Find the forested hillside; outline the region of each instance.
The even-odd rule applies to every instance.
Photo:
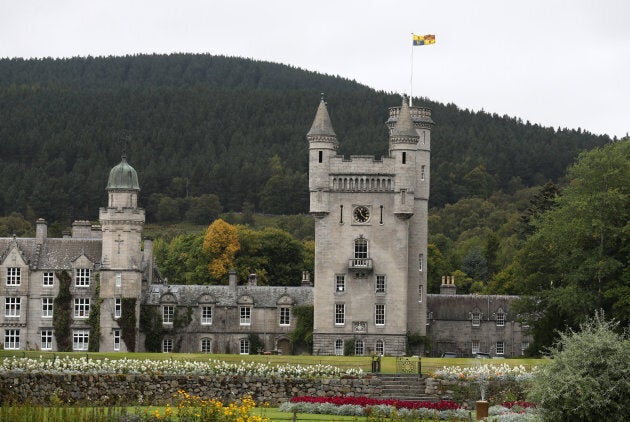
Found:
[[[186,218],[196,223],[222,211],[244,210],[281,214],[294,214],[308,212],[307,147],[305,136],[313,119],[321,92],[325,92],[334,126],[339,137],[341,154],[385,155],[388,135],[384,124],[388,107],[400,105],[400,96],[374,90],[348,80],[282,65],[236,58],[201,55],[177,54],[118,57],[57,59],[0,59],[0,216],[18,212],[31,221],[40,216],[63,225],[74,219],[97,219],[98,208],[106,203],[104,191],[109,169],[119,162],[123,150],[140,175],[141,202],[147,210],[149,221],[175,221]],[[431,206],[439,208],[466,198],[489,199],[495,191],[510,195],[526,187],[542,185],[549,180],[558,180],[580,151],[607,144],[611,139],[576,130],[547,128],[523,122],[516,118],[469,111],[419,98],[413,102],[431,107],[436,125],[432,140]]]

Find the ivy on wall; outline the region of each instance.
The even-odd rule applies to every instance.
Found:
[[[163,338],[168,335],[174,337],[183,328],[189,325],[192,321],[192,317],[193,311],[192,307],[182,308],[176,306],[175,311],[174,320],[172,326],[164,326],[162,322],[162,315],[160,311],[161,307],[159,306],[142,306],[140,313],[140,331],[145,334],[145,349],[149,352],[161,352]],[[180,337],[174,344],[173,352],[179,352],[182,341]]]
[[[296,306],[292,307],[291,312],[294,317],[297,318],[295,328],[291,334],[291,340],[293,344],[294,352],[296,348],[303,348],[309,351],[312,351],[313,341],[314,309],[313,305],[306,305],[302,306]]]
[[[53,324],[55,337],[57,345],[57,350],[61,352],[67,352],[72,350],[71,331],[70,327],[72,319],[72,297],[70,291],[70,287],[72,279],[66,270],[55,273],[59,283],[59,291],[54,300]]]
[[[95,298],[94,303],[91,304],[90,311],[87,322],[90,328],[90,332],[88,346],[88,352],[98,352],[100,348],[100,313],[101,305],[103,301],[100,297],[100,287],[99,274],[97,274],[95,283],[96,283],[94,298]]]
[[[132,352],[135,351],[136,343],[136,298],[122,298],[121,305],[121,317],[118,322],[119,325],[122,331],[121,336],[128,351]]]

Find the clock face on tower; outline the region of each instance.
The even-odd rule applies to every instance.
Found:
[[[358,223],[365,223],[369,220],[370,216],[370,212],[368,208],[364,206],[358,206],[354,208],[353,215],[354,221]]]

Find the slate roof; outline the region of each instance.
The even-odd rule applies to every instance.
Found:
[[[432,313],[433,320],[469,320],[471,312],[476,309],[482,313],[484,319],[496,312],[500,307],[509,317],[510,306],[513,301],[519,298],[519,296],[505,295],[473,295],[469,294],[455,295],[427,294],[427,311]]]
[[[101,263],[102,239],[96,239],[52,238],[47,238],[43,244],[39,244],[36,238],[0,238],[0,259],[4,259],[14,242],[22,253],[25,260],[33,270],[44,269],[49,269],[53,270],[62,269],[71,269],[73,261],[84,253],[89,260],[96,263]]]
[[[322,98],[318,107],[315,118],[307,136],[325,136],[336,137],[327,108],[326,104],[323,98]]]
[[[236,286],[236,292],[230,286],[222,285],[172,285],[168,286],[155,284],[150,286],[142,304],[157,305],[161,303],[161,299],[166,295],[173,295],[177,300],[177,304],[181,306],[197,306],[200,298],[204,295],[211,296],[215,305],[222,306],[234,306],[239,298],[246,295],[252,298],[255,307],[276,307],[279,299],[283,296],[288,296],[293,299],[293,305],[313,305],[313,287],[309,286],[290,287],[276,286]]]

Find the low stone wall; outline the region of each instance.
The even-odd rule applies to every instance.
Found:
[[[0,404],[8,402],[30,402],[36,404],[63,403],[89,403],[94,405],[129,404],[160,404],[171,403],[178,390],[184,390],[188,393],[206,398],[217,398],[223,401],[231,401],[249,394],[257,401],[265,401],[276,405],[298,395],[335,396],[339,395],[376,397],[380,392],[381,381],[377,378],[368,377],[360,379],[302,379],[229,376],[187,376],[133,375],[95,375],[81,374],[53,375],[47,374],[5,373],[0,375]]]

